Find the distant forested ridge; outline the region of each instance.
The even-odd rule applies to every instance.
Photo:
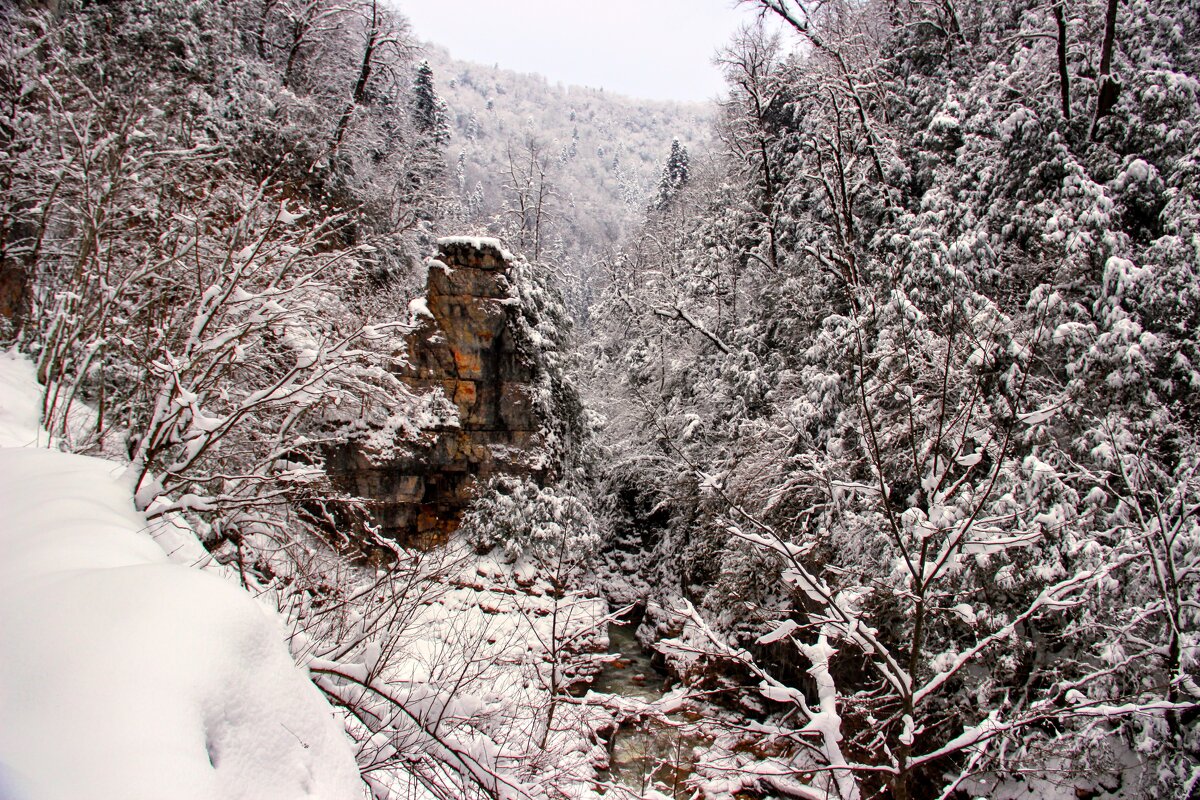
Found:
[[[454,216],[458,224],[504,237],[511,246],[570,275],[564,286],[573,314],[584,317],[603,271],[598,265],[637,228],[653,196],[675,138],[699,154],[712,142],[712,106],[636,99],[591,88],[557,85],[543,77],[453,59],[442,47],[430,46],[426,51],[446,118],[451,189],[459,205]]]

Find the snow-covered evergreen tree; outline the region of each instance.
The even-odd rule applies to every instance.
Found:
[[[673,139],[670,151],[661,176],[654,205],[655,210],[662,210],[669,206],[677,194],[687,185],[689,178],[689,156],[686,147],[682,146],[678,139]]]
[[[435,90],[433,71],[427,59],[423,60],[417,67],[413,85],[412,100],[414,124],[419,134],[430,147],[439,148],[448,143],[450,136],[447,109]]]

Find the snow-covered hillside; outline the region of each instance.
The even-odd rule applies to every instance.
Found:
[[[509,164],[524,165],[532,145],[546,165],[546,181],[552,191],[549,206],[553,236],[562,236],[565,252],[577,257],[615,244],[638,224],[656,188],[674,139],[696,153],[711,143],[713,106],[633,99],[595,89],[550,83],[545,77],[456,60],[442,47],[425,45],[439,95],[446,104],[451,131],[447,152],[454,184],[474,221],[487,221],[511,208],[514,198],[514,178]]]
[[[547,582],[527,557],[514,563],[500,553],[478,556],[463,540],[417,559],[407,582],[379,580],[373,590],[397,592],[395,598],[365,612],[332,653],[313,642],[314,619],[286,619],[276,613],[278,588],[250,584],[258,599],[236,584],[246,577],[219,564],[177,518],[148,519],[133,506],[122,463],[59,451],[38,421],[42,392],[30,360],[11,351],[0,353],[0,638],[0,796],[3,800],[144,799],[351,800],[366,790],[417,798],[443,798],[464,781],[491,782],[498,796],[537,797],[536,783],[547,779],[587,796],[606,755],[594,731],[614,725],[607,696],[565,704],[553,695],[593,669],[591,652],[605,649],[606,604],[591,586],[568,589]],[[373,735],[330,706],[325,697],[383,722]],[[363,753],[382,765],[403,757],[413,771],[359,769]],[[361,571],[359,591],[371,591],[369,571]],[[289,644],[306,668],[295,666]]]
[[[215,575],[174,563],[149,534],[146,519],[134,509],[129,490],[118,481],[124,467],[112,462],[46,448],[47,434],[38,428],[39,389],[29,361],[8,352],[0,355],[0,640],[0,771],[9,784],[0,795],[14,800],[175,798],[201,800],[211,798],[352,800],[361,796],[359,773],[339,719],[288,653],[281,625],[243,591]]]

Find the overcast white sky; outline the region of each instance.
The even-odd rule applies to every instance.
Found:
[[[756,18],[750,7],[736,7],[736,0],[393,0],[420,38],[445,46],[455,58],[519,71],[541,73],[553,82],[596,87],[635,97],[692,101],[712,99],[723,91],[723,82],[711,58],[741,25]]]

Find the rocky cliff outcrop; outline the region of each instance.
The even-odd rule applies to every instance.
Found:
[[[511,474],[542,478],[547,470],[543,424],[534,402],[539,368],[521,334],[520,303],[511,278],[511,258],[494,239],[452,238],[438,240],[438,256],[430,262],[426,297],[412,305],[421,325],[407,337],[408,365],[398,376],[417,392],[442,392],[457,408],[458,424],[432,430],[424,443],[406,446],[403,455],[382,462],[359,447],[348,447],[331,458],[330,469],[351,492],[368,499],[374,522],[385,536],[404,543],[428,546],[439,542],[455,530],[478,487],[496,474]]]

